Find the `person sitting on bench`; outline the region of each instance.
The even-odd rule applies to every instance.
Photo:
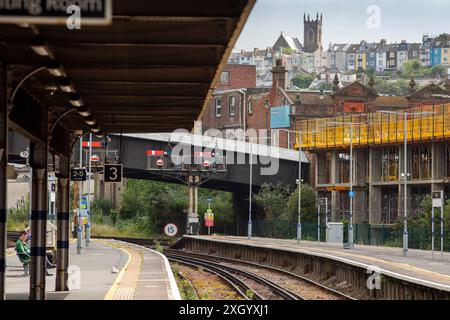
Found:
[[[30,253],[31,253],[27,243],[29,235],[27,231],[22,231],[20,234],[19,238],[16,243],[16,252],[18,257],[24,268],[24,276],[28,276],[29,274],[31,257]],[[47,276],[51,276],[54,274],[49,273],[47,269],[47,268],[52,267],[56,267],[49,260],[47,254],[46,257],[46,266],[45,270]]]
[[[31,259],[30,250],[28,246],[27,241],[28,235],[26,231],[21,231],[20,234],[19,238],[16,243],[15,249],[18,257],[20,261],[23,265],[24,271],[24,276],[28,276],[29,274],[29,266]]]

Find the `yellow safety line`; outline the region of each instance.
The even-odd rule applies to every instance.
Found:
[[[110,289],[108,291],[104,298],[104,300],[112,300],[119,286],[127,268],[131,261],[131,254],[126,250],[120,247],[115,246],[109,243],[105,242],[108,245],[114,248],[118,248],[123,251],[128,255],[128,260],[124,267],[123,267],[119,273]]]

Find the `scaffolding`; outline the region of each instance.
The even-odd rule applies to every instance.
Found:
[[[328,118],[320,118],[300,121],[299,127],[301,134],[301,147],[305,150],[345,148],[350,147],[350,132],[353,131],[352,142],[354,147],[360,147],[372,145],[392,145],[404,143],[404,117],[403,113],[407,111],[406,138],[409,143],[420,142],[424,142],[428,140],[443,140],[450,139],[450,104],[443,104],[441,105],[428,105],[409,109],[396,113],[384,113],[380,112],[365,114],[354,114],[346,116],[340,116]]]

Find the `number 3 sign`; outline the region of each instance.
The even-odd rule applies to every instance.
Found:
[[[123,169],[122,164],[105,164],[104,167],[104,181],[107,182],[121,182],[122,180]]]

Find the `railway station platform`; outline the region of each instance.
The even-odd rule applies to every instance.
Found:
[[[71,241],[69,252],[69,291],[61,292],[55,292],[55,269],[48,269],[53,276],[46,276],[46,299],[51,300],[180,300],[180,295],[168,261],[163,255],[153,250],[136,245],[114,240],[103,240],[93,239],[88,249],[83,246],[82,254],[77,254],[76,241]],[[23,276],[23,268],[13,250],[9,249],[7,257],[6,288],[6,300],[27,300],[29,296],[29,277]]]
[[[384,276],[385,282],[390,281],[396,285],[425,288],[424,290],[439,292],[446,296],[450,296],[450,253],[446,252],[441,260],[440,252],[436,252],[433,259],[431,251],[410,249],[407,258],[402,255],[402,248],[377,246],[355,245],[355,249],[345,249],[340,245],[303,241],[299,244],[294,240],[286,240],[254,237],[250,240],[246,237],[211,235],[213,236],[186,236],[180,241],[180,245],[188,250],[209,252],[207,254],[225,255],[247,260],[252,260],[260,263],[284,265],[290,268],[299,267],[314,272],[325,274],[331,274],[358,285],[365,286],[367,277],[375,271]],[[404,292],[385,292],[383,297],[395,298],[405,294]],[[424,294],[422,289],[420,295]]]

